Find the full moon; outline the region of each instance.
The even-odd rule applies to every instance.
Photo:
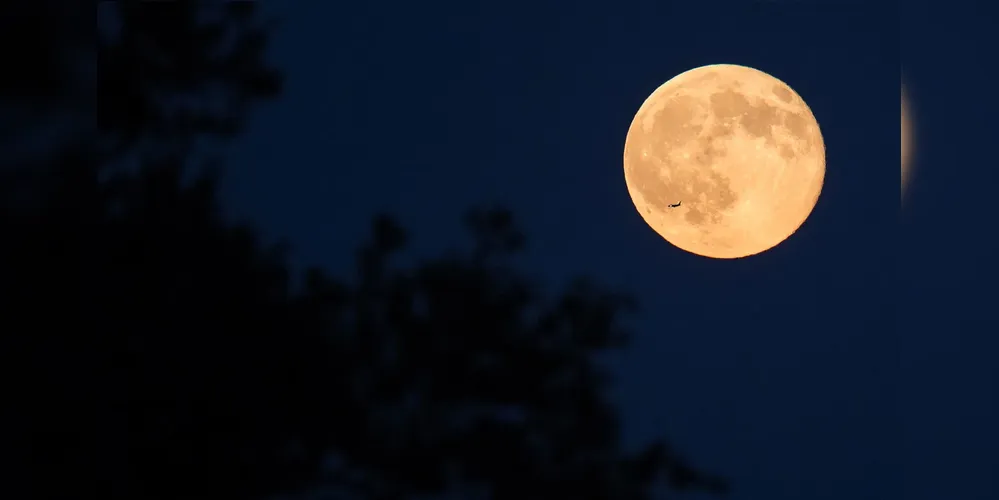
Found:
[[[785,83],[762,71],[739,65],[720,64],[699,67],[680,74],[660,86],[641,105],[628,130],[624,151],[624,169],[627,188],[637,210],[655,231],[673,245],[688,252],[712,258],[731,259],[758,254],[776,246],[793,234],[810,215],[822,190],[825,171],[825,146],[817,121],[803,99]]]

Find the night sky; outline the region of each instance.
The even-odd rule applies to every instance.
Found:
[[[271,239],[288,238],[297,264],[320,264],[338,275],[350,270],[353,250],[366,234],[371,214],[388,210],[413,232],[411,256],[430,255],[463,242],[459,216],[471,205],[498,202],[513,210],[530,239],[523,267],[553,288],[579,272],[636,295],[642,305],[632,346],[612,361],[619,379],[613,395],[622,410],[629,446],[664,435],[699,465],[733,480],[733,499],[999,499],[999,441],[995,357],[998,347],[987,293],[994,271],[978,263],[997,247],[980,236],[996,169],[973,146],[991,141],[983,128],[952,123],[985,123],[987,106],[952,106],[938,96],[955,93],[953,74],[968,82],[984,76],[971,40],[988,24],[987,16],[961,18],[936,11],[902,13],[882,6],[814,6],[820,2],[767,2],[730,11],[719,2],[699,10],[667,7],[668,2],[504,2],[492,9],[465,2],[362,2],[371,6],[313,2],[271,2],[264,12],[281,18],[270,56],[288,77],[283,98],[259,108],[246,135],[232,146],[225,190],[227,208],[235,217],[250,219]],[[625,136],[635,111],[656,87],[686,69],[717,62],[752,66],[784,80],[805,99],[819,122],[827,148],[827,172],[822,195],[810,218],[788,241],[763,254],[739,260],[712,260],[685,253],[667,243],[645,224],[628,197],[621,164]],[[898,128],[900,67],[912,92],[919,136],[914,180],[899,224]]]

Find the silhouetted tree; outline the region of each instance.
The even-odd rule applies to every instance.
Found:
[[[617,416],[602,394],[607,377],[593,360],[601,351],[625,345],[626,335],[619,325],[619,315],[633,305],[631,300],[580,278],[554,299],[541,296],[536,286],[510,266],[508,259],[525,241],[506,210],[472,211],[467,219],[474,243],[468,255],[454,254],[425,262],[412,269],[393,269],[388,260],[405,242],[405,232],[385,216],[375,218],[371,242],[360,250],[358,260],[359,277],[340,320],[353,367],[349,372],[364,381],[353,386],[366,424],[334,437],[335,448],[355,464],[378,473],[376,483],[385,498],[402,498],[403,493],[438,491],[450,483],[486,484],[494,499],[588,498],[647,499],[651,482],[660,476],[679,487],[724,492],[725,482],[694,470],[658,442],[633,456],[619,449]]]
[[[238,133],[250,104],[260,99],[275,97],[281,90],[281,75],[263,60],[271,23],[257,22],[257,2],[205,2],[201,1],[151,2],[133,1],[108,2],[104,14],[105,25],[98,35],[98,127],[112,147],[119,149],[133,146],[141,140],[175,148],[186,148],[194,138],[205,135],[225,137]]]
[[[253,103],[279,95],[282,75],[268,64],[263,54],[273,22],[259,20],[256,2],[233,2],[218,0],[155,2],[131,0],[97,2],[97,27],[80,19],[93,19],[95,4],[70,0],[12,0],[0,6],[0,51],[7,69],[0,81],[0,146],[0,193],[7,205],[30,206],[43,196],[53,170],[67,165],[53,158],[72,148],[102,170],[102,176],[148,159],[158,160],[188,156],[199,144],[198,139],[226,139],[238,133]]]
[[[178,163],[150,164],[137,175],[104,184],[84,168],[68,169],[55,203],[30,220],[5,220],[3,300],[12,308],[3,328],[16,343],[5,350],[43,369],[22,395],[26,402],[43,394],[48,404],[27,423],[34,427],[55,417],[92,440],[60,455],[67,466],[89,470],[109,466],[131,480],[129,494],[139,498],[258,498],[323,482],[322,459],[335,453],[348,469],[326,470],[328,482],[344,486],[349,476],[367,498],[397,498],[442,490],[459,483],[485,484],[497,499],[569,498],[645,498],[651,481],[663,473],[692,487],[721,485],[686,466],[660,444],[632,457],[619,450],[616,414],[601,394],[606,378],[592,358],[602,350],[625,344],[617,318],[630,301],[582,280],[552,300],[539,296],[535,286],[508,265],[507,256],[523,240],[504,211],[477,212],[470,218],[475,244],[468,255],[456,253],[403,270],[390,266],[390,256],[406,242],[404,232],[387,217],[375,218],[371,241],[358,251],[358,277],[351,285],[309,270],[303,291],[291,293],[280,251],[260,248],[250,229],[225,224],[217,215],[211,176],[185,186]],[[48,448],[42,431],[28,449],[46,455],[64,444],[65,434],[54,435]],[[123,447],[95,462],[93,450]]]
[[[278,494],[328,489],[370,499],[400,499],[476,486],[498,499],[644,499],[658,477],[679,487],[724,492],[725,483],[688,465],[660,442],[632,455],[619,449],[617,415],[603,395],[608,379],[593,358],[602,351],[623,346],[628,338],[619,321],[633,301],[580,278],[555,296],[545,296],[509,259],[525,242],[509,213],[498,209],[470,211],[466,220],[473,244],[468,252],[454,252],[403,269],[393,264],[393,256],[405,248],[406,232],[385,215],[374,218],[370,240],[358,249],[355,277],[337,280],[318,269],[307,270],[302,289],[291,289],[282,246],[263,246],[251,228],[224,222],[216,204],[217,175],[210,170],[188,180],[186,143],[203,134],[236,132],[250,99],[275,93],[277,78],[258,61],[266,32],[252,29],[237,36],[231,56],[212,56],[228,27],[253,26],[250,2],[231,3],[227,16],[205,27],[198,20],[204,2],[171,2],[152,15],[135,2],[120,2],[120,41],[100,46],[110,73],[102,76],[100,131],[115,147],[107,157],[75,140],[19,172],[45,171],[45,176],[6,176],[0,214],[0,293],[3,366],[29,367],[7,378],[3,451],[14,475],[4,488],[42,498],[74,498],[93,491],[113,498],[166,499],[266,499]],[[229,84],[232,109],[182,112],[157,100],[160,92],[201,94],[216,78]],[[145,140],[157,145],[138,170],[107,173],[106,163]],[[36,61],[57,60],[67,52],[41,39]],[[33,203],[15,203],[15,194],[29,186]],[[38,25],[47,19],[36,8],[20,4]],[[63,83],[41,72],[36,82]],[[24,82],[10,87],[27,93],[32,87]]]

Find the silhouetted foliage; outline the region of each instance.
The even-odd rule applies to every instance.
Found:
[[[15,97],[40,107],[50,103],[52,96],[72,93],[79,84],[78,75],[74,75],[72,58],[80,56],[83,51],[93,51],[94,35],[93,26],[79,21],[93,15],[93,4],[63,0],[11,0],[3,5],[0,18],[0,51],[6,67],[16,71],[6,71],[0,82],[0,93],[5,97]]]
[[[619,451],[616,414],[601,394],[607,378],[592,360],[595,353],[625,343],[617,318],[629,300],[581,280],[553,300],[539,296],[534,286],[505,263],[510,238],[520,241],[507,212],[482,212],[469,219],[503,222],[472,226],[476,250],[428,261],[408,270],[392,267],[389,260],[405,241],[404,231],[385,216],[374,219],[371,241],[359,250],[357,282],[343,283],[310,269],[302,291],[291,293],[280,250],[261,248],[250,229],[225,224],[217,215],[211,176],[184,186],[178,163],[148,164],[139,174],[102,183],[84,168],[71,169],[55,204],[30,221],[5,220],[4,232],[12,243],[4,247],[4,301],[13,307],[5,328],[20,345],[6,351],[31,360],[52,378],[31,387],[50,396],[46,415],[91,415],[87,423],[104,422],[103,446],[128,446],[126,470],[136,498],[260,498],[320,481],[323,458],[332,452],[363,474],[357,481],[370,498],[403,498],[406,493],[440,491],[456,481],[488,485],[496,499],[569,498],[643,498],[656,473],[665,473],[678,484],[715,486],[657,444],[633,457]],[[93,465],[90,448],[80,448],[74,466]]]
[[[393,257],[406,247],[407,232],[384,214],[373,219],[370,239],[358,249],[355,277],[339,280],[316,268],[306,271],[302,286],[293,290],[282,245],[264,246],[251,228],[223,221],[216,202],[218,175],[209,170],[190,179],[183,147],[144,159],[140,170],[110,172],[86,149],[68,147],[45,160],[43,178],[6,177],[0,215],[0,296],[6,312],[0,319],[4,366],[32,366],[12,382],[4,403],[11,409],[3,450],[9,463],[46,471],[47,481],[19,473],[8,491],[25,488],[38,498],[65,498],[96,490],[113,498],[162,499],[266,499],[278,494],[325,490],[382,500],[459,490],[461,498],[475,498],[467,487],[481,487],[495,499],[645,499],[659,477],[678,487],[723,492],[726,484],[687,465],[662,442],[630,455],[619,447],[617,414],[603,395],[609,379],[594,357],[628,341],[619,319],[634,305],[631,299],[581,278],[551,297],[513,267],[510,259],[526,242],[509,212],[500,209],[474,210],[465,217],[473,244],[469,252],[448,254],[404,268],[393,264]],[[101,127],[121,145],[147,139],[184,142],[200,134],[237,131],[242,110],[204,118],[173,119],[150,98],[160,90],[194,92],[217,76],[236,79],[233,102],[277,92],[272,75],[256,66],[265,32],[251,32],[246,47],[219,61],[210,54],[225,29],[193,27],[194,2],[178,2],[159,19],[130,2],[121,2],[123,42],[107,52],[112,75],[101,75],[101,84],[122,93],[102,103]],[[249,23],[251,2],[235,2],[229,23]],[[28,185],[35,194],[29,207],[13,201],[17,188]]]
[[[203,135],[229,136],[239,131],[249,104],[256,100],[277,96],[281,87],[280,73],[265,64],[263,57],[268,37],[268,25],[255,21],[256,2],[159,2],[121,1],[111,2],[105,14],[107,25],[98,38],[99,68],[98,75],[98,127],[117,148],[130,147],[140,140],[166,142],[175,147],[185,147],[192,138]]]

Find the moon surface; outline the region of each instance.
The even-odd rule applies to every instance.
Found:
[[[776,246],[796,231],[812,212],[822,189],[825,171],[825,146],[817,121],[803,99],[785,83],[762,71],[739,65],[720,64],[699,67],[680,74],[657,88],[642,104],[628,130],[624,152],[625,182],[635,206],[646,222],[668,242],[688,252],[712,258],[733,259],[757,254]]]

